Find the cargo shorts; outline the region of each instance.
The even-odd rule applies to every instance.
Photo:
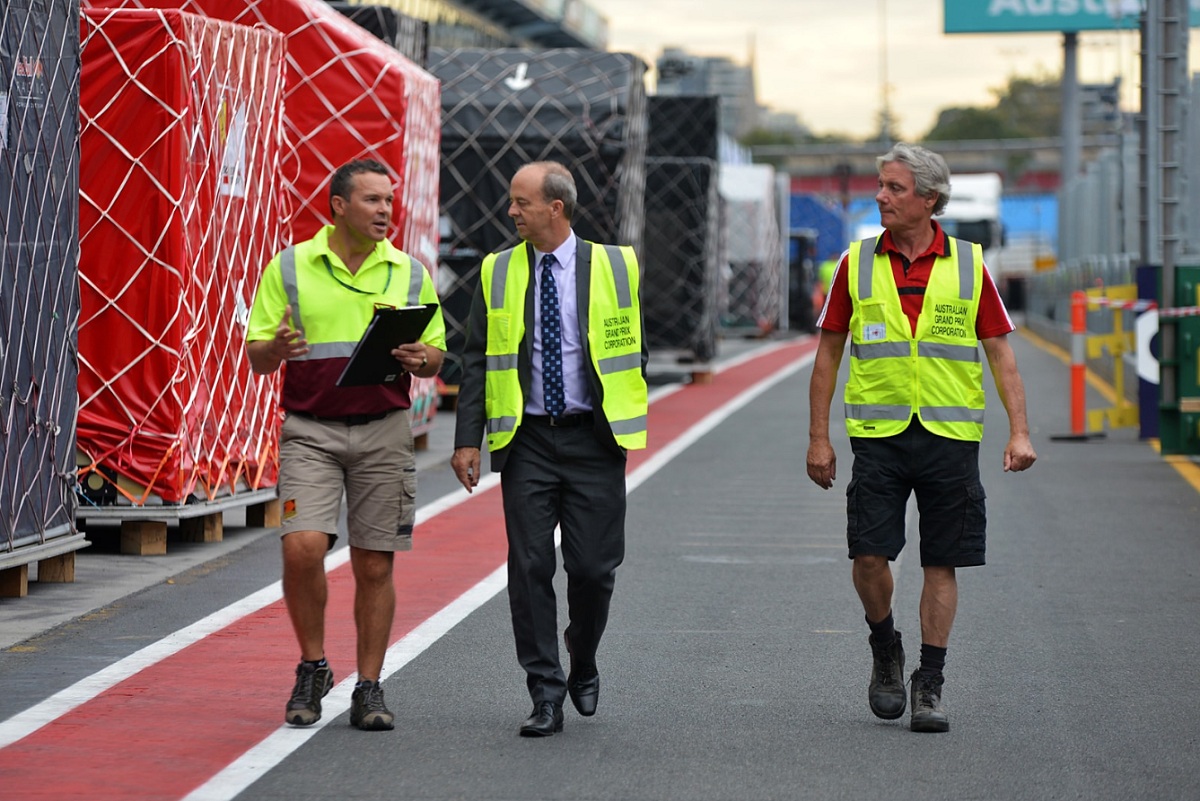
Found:
[[[915,418],[903,433],[885,438],[850,437],[854,456],[851,479],[847,489],[847,535],[850,559],[860,555],[879,555],[894,561],[906,544],[906,515],[909,496],[916,494],[919,522],[921,566],[967,567],[985,564],[986,528],[985,494],[979,477],[979,442],[954,440],[932,434]]]
[[[411,549],[417,484],[413,439],[408,412],[401,408],[379,419],[356,425],[288,414],[283,425],[280,443],[279,497],[282,505],[281,537],[297,531],[320,531],[329,535],[331,549],[338,538],[342,498],[346,498],[349,545],[371,551],[405,551]]]

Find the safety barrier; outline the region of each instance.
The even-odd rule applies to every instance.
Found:
[[[1136,285],[1123,285],[1073,291],[1071,295],[1071,370],[1070,374],[1071,436],[1084,437],[1103,431],[1106,423],[1109,428],[1134,427],[1138,426],[1138,405],[1128,400],[1125,391],[1125,354],[1136,353],[1138,344],[1133,330],[1126,327],[1125,313],[1141,314],[1152,311],[1159,317],[1175,318],[1200,316],[1200,307],[1178,307],[1159,309],[1155,301],[1136,298]],[[1113,360],[1111,382],[1115,390],[1115,401],[1112,407],[1086,410],[1087,361],[1102,358],[1106,352]],[[1112,333],[1088,334],[1088,311],[1106,309],[1112,313]]]

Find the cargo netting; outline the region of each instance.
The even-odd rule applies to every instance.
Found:
[[[725,248],[728,270],[720,288],[721,324],[727,330],[748,335],[763,334],[774,330],[780,325],[783,306],[783,279],[785,249],[780,230],[780,199],[774,169],[768,165],[739,165],[723,164],[720,173],[720,189],[724,216]]]
[[[429,32],[430,24],[423,20],[403,14],[398,10],[389,6],[356,4],[345,2],[329,2],[330,6],[404,55],[416,64],[424,66],[428,60]]]
[[[718,190],[719,99],[715,97],[653,96],[648,98],[649,135],[646,174],[643,300],[647,341],[650,348],[683,350],[679,357],[705,362],[715,356],[719,313],[717,306],[720,251],[720,200]]]
[[[89,505],[146,505],[204,500],[274,486],[278,474],[278,378],[253,376],[244,350],[245,328],[259,270],[278,248],[281,237],[280,141],[284,43],[282,35],[172,10],[85,9],[82,19],[80,226],[80,281],[78,449],[81,515]]]
[[[284,197],[283,243],[309,239],[321,226],[331,222],[327,187],[333,171],[348,160],[373,158],[390,167],[397,181],[397,200],[394,210],[392,242],[426,266],[437,281],[440,94],[437,80],[409,58],[319,0],[86,0],[85,5],[139,8],[178,8],[200,15],[282,33],[286,39],[283,141],[280,174]],[[427,432],[439,405],[438,379],[414,379],[411,386],[413,433]]]
[[[0,556],[12,551],[31,551],[52,542],[74,539],[76,374],[76,326],[79,315],[77,262],[78,154],[79,6],[77,0],[28,0],[0,4]]]
[[[222,0],[84,0],[96,12],[114,9],[182,12],[227,30],[257,30],[279,39],[277,157],[274,167],[254,171],[254,179],[270,183],[276,198],[268,220],[243,227],[227,214],[215,221],[254,239],[256,251],[236,268],[245,272],[239,288],[240,337],[244,337],[245,318],[262,268],[287,243],[306,239],[330,221],[328,181],[335,168],[352,159],[374,158],[391,167],[398,189],[391,239],[436,274],[438,150],[440,108],[437,82],[405,55],[318,0],[280,0],[273,2]],[[91,503],[203,500],[214,488],[202,483],[198,494],[162,493],[162,478],[156,473],[140,471],[127,488],[96,478]],[[411,418],[417,435],[430,429],[440,396],[437,379],[413,380]],[[272,487],[277,472],[278,412],[269,426],[252,434],[269,437],[274,461],[262,474]],[[118,389],[120,405],[136,408],[145,403],[144,391],[127,384]],[[126,58],[127,73],[145,73],[145,61],[159,56],[148,50]],[[159,441],[159,457],[170,468],[178,448],[168,440]],[[108,464],[95,471],[120,483],[125,472]],[[183,463],[184,474],[167,477],[171,487],[182,487],[191,463]],[[130,190],[118,179],[110,179],[109,191],[119,195]],[[183,276],[194,270],[192,261],[169,265]],[[239,380],[251,380],[248,365],[242,365]],[[266,197],[248,197],[248,202],[262,203]],[[143,163],[134,174],[151,172]]]
[[[572,49],[531,50],[431,49],[429,70],[442,82],[442,140],[440,286],[450,351],[442,374],[448,385],[461,380],[461,353],[470,302],[483,256],[519,242],[507,212],[509,183],[517,169],[534,160],[559,160],[572,172],[579,193],[573,228],[582,238],[603,243],[632,245],[641,258],[644,217],[647,122],[644,63],[633,55]]]

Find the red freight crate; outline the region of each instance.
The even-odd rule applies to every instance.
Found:
[[[83,0],[84,7],[177,8],[215,18],[281,32],[287,41],[284,123],[285,140],[280,170],[288,207],[284,213],[286,242],[309,239],[320,226],[330,223],[327,182],[337,166],[354,159],[373,158],[389,166],[398,178],[398,202],[395,206],[392,242],[428,267],[436,279],[438,251],[438,196],[441,114],[440,85],[436,78],[394,49],[320,0]],[[413,382],[413,427],[418,436],[430,424],[437,407],[436,381],[422,378]]]
[[[244,349],[245,327],[259,270],[282,243],[279,184],[285,38],[277,33],[179,12],[85,9],[82,17],[79,385],[78,446],[84,503],[177,503],[273,486],[277,478],[278,378],[253,376]]]

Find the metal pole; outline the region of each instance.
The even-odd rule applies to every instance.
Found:
[[[1159,10],[1153,0],[1146,5],[1140,20],[1141,48],[1139,53],[1141,70],[1140,107],[1136,122],[1139,142],[1139,182],[1138,189],[1139,221],[1139,252],[1143,264],[1160,265],[1158,189],[1159,185],[1159,97],[1157,92],[1159,67],[1158,60],[1158,26]]]
[[[1152,0],[1147,5],[1148,10],[1157,6],[1158,16],[1159,70],[1157,92],[1160,104],[1160,123],[1156,132],[1160,148],[1160,194],[1158,202],[1160,213],[1160,238],[1162,255],[1161,290],[1161,306],[1164,311],[1175,306],[1175,272],[1181,239],[1183,205],[1181,201],[1182,183],[1181,164],[1184,153],[1184,127],[1186,103],[1183,94],[1187,85],[1187,28],[1184,16],[1188,10],[1184,0]],[[1173,324],[1160,328],[1160,405],[1171,407],[1178,401],[1177,328]]]
[[[1071,241],[1071,217],[1078,212],[1070,199],[1080,171],[1082,130],[1077,72],[1078,35],[1074,32],[1063,32],[1063,63],[1061,121],[1062,140],[1061,169],[1059,199],[1059,224],[1058,261],[1060,265],[1066,264],[1079,254],[1078,242]]]
[[[886,0],[879,0],[880,76],[881,100],[881,126],[880,130],[882,149],[890,149],[892,142],[890,99],[888,68],[887,37],[887,13]]]

